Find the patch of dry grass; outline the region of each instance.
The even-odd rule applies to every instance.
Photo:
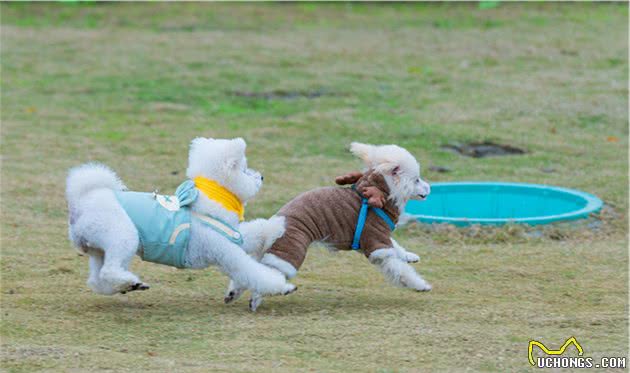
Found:
[[[588,356],[626,356],[628,333],[627,234],[628,174],[627,4],[502,4],[496,9],[481,11],[472,4],[441,5],[279,4],[2,4],[2,35],[2,365],[7,371],[97,371],[309,371],[528,371],[527,344],[534,337],[554,347],[570,336],[578,338]],[[231,307],[221,304],[226,279],[215,270],[182,271],[136,261],[132,269],[153,286],[149,292],[112,297],[95,296],[86,288],[87,260],[74,254],[66,237],[65,176],[67,168],[91,160],[106,162],[134,189],[172,191],[183,179],[188,141],[199,135],[219,137],[244,136],[248,142],[249,163],[265,174],[266,187],[247,210],[247,218],[270,216],[293,195],[312,187],[332,184],[333,177],[360,166],[344,149],[350,141],[401,144],[419,157],[429,181],[494,180],[546,183],[581,189],[599,195],[609,206],[596,221],[532,229],[514,226],[492,229],[406,226],[394,234],[401,243],[423,257],[417,268],[436,288],[426,295],[389,287],[365,259],[353,253],[328,254],[313,249],[295,282],[300,291],[288,297],[270,299],[256,315],[249,314],[244,300]],[[523,156],[467,159],[441,149],[445,143],[486,140],[518,146],[529,151]],[[454,171],[445,174],[428,171],[428,165],[447,166]],[[277,92],[299,92],[298,97],[279,98]]]

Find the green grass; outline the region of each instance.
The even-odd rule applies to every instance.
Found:
[[[506,4],[485,10],[471,4],[51,4],[2,3],[1,39],[2,89],[2,368],[8,371],[293,371],[528,371],[527,342],[536,338],[554,349],[572,335],[582,344],[586,356],[627,356],[628,326],[628,47],[627,4]],[[249,164],[265,173],[265,188],[248,207],[246,218],[269,217],[292,196],[315,186],[330,185],[335,176],[361,167],[345,150],[350,141],[401,144],[419,158],[427,181],[494,180],[546,183],[585,190],[601,197],[608,204],[598,229],[587,225],[549,227],[540,236],[520,227],[460,230],[409,225],[394,233],[402,244],[423,257],[417,268],[435,289],[422,295],[388,286],[364,258],[350,252],[333,255],[313,249],[295,282],[300,291],[288,297],[269,299],[256,315],[248,313],[245,299],[230,307],[221,304],[226,278],[214,270],[180,271],[135,260],[133,270],[154,287],[146,293],[109,297],[94,295],[86,288],[87,259],[76,255],[67,238],[64,180],[68,167],[96,159],[112,166],[132,189],[171,191],[183,180],[189,141],[196,136],[243,137],[248,141]],[[445,143],[490,140],[525,148],[526,155],[479,159],[465,158],[441,149]],[[236,93],[298,92],[297,97],[286,99],[242,96]],[[445,174],[430,172],[429,165],[447,166],[454,171]],[[323,93],[308,99],[309,92]]]

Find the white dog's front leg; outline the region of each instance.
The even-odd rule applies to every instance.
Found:
[[[433,287],[428,283],[408,264],[399,258],[394,248],[378,249],[370,255],[369,259],[372,264],[376,265],[390,283],[396,286],[407,287],[419,291],[429,291]]]
[[[228,287],[225,293],[224,299],[224,303],[227,304],[231,303],[239,299],[242,295],[247,289],[245,287],[239,286],[234,281],[230,279]]]
[[[250,221],[244,222],[239,225],[239,230],[243,238],[242,249],[253,258],[259,262],[265,241],[265,228],[269,222],[264,219],[256,219]],[[230,279],[228,287],[225,292],[224,299],[224,303],[228,304],[238,300],[247,289],[243,286],[239,286],[234,280]]]
[[[396,252],[397,257],[404,261],[408,263],[415,263],[420,261],[420,257],[417,255],[408,251],[401,246],[393,239],[391,239],[393,246],[393,248]]]
[[[261,294],[253,292],[251,297],[249,301],[249,310],[252,312],[256,312],[257,308],[261,305],[263,301],[263,297]]]
[[[239,229],[243,237],[243,243],[241,248],[257,261],[260,261],[263,255],[276,240],[284,234],[285,230],[285,218],[281,216],[274,216],[269,219],[257,219],[239,224]],[[224,303],[228,304],[238,300],[246,290],[246,288],[239,286],[231,279],[225,294]]]
[[[297,273],[297,269],[293,265],[278,257],[270,253],[266,253],[261,261],[264,264],[283,273],[286,277],[288,279],[295,277]],[[253,291],[249,303],[249,307],[250,311],[255,312],[260,305],[262,304],[264,295]]]
[[[229,275],[237,287],[243,287],[259,293],[267,295],[280,294],[288,294],[296,290],[295,285],[286,282],[286,278],[280,271],[266,266],[256,261],[249,256],[237,246],[229,247],[221,257],[216,259],[223,272]]]

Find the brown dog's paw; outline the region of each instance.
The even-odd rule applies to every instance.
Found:
[[[336,184],[341,185],[355,184],[363,175],[363,173],[359,172],[352,172],[345,175],[339,176],[335,178],[335,180]]]
[[[386,202],[385,195],[379,188],[372,186],[362,188],[361,193],[364,197],[368,199],[368,204],[373,207],[379,208],[383,208]]]

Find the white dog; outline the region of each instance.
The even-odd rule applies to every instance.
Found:
[[[319,241],[338,250],[354,249],[361,252],[395,285],[422,291],[431,290],[431,286],[407,263],[419,261],[419,257],[407,251],[391,238],[391,233],[408,200],[413,198],[424,199],[430,194],[430,186],[420,178],[420,167],[417,161],[406,149],[393,145],[376,146],[353,142],[350,151],[364,161],[366,168],[365,173],[352,173],[336,179],[338,184],[354,184],[352,188],[328,187],[315,189],[304,193],[293,199],[280,209],[276,216],[284,218],[286,232],[273,243],[266,253],[267,247],[258,248],[252,256],[271,268],[276,268],[288,278],[294,277],[305,258],[307,249],[312,242]],[[238,298],[245,289],[232,282],[226,293],[225,302],[229,303]],[[262,294],[254,292],[250,301],[250,310],[255,311],[262,301]]]
[[[186,175],[189,179],[178,188],[175,196],[129,192],[113,171],[101,164],[87,164],[71,169],[67,181],[66,195],[69,207],[69,237],[80,252],[88,254],[90,272],[87,284],[96,293],[108,295],[136,290],[145,290],[150,287],[127,269],[136,253],[147,260],[179,267],[198,269],[215,264],[239,286],[266,295],[291,293],[297,287],[287,282],[284,275],[275,269],[262,265],[247,255],[243,248],[252,251],[272,242],[284,232],[281,217],[270,220],[261,219],[240,224],[245,202],[256,194],[262,185],[262,175],[247,167],[245,140],[239,138],[231,140],[196,138],[191,144]]]

